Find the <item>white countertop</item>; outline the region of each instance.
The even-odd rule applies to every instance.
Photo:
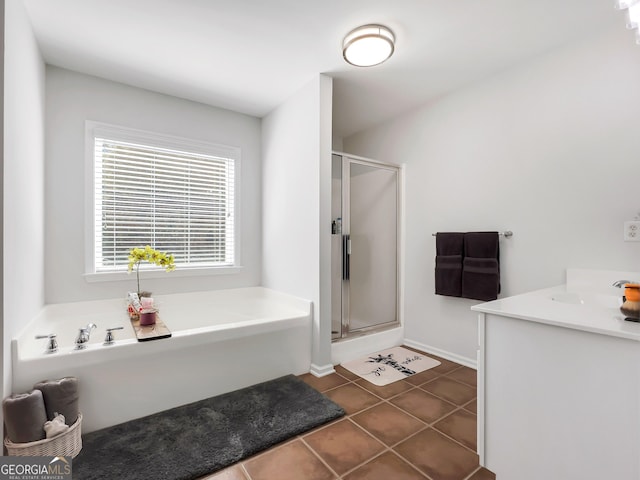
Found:
[[[588,273],[593,271],[573,269],[567,271],[567,284],[500,299],[470,307],[474,311],[589,332],[640,341],[640,323],[626,321],[619,308],[624,290],[611,287],[611,283],[617,279],[637,280],[640,276],[631,278],[623,272],[607,272],[606,280],[602,281],[602,272],[597,271],[598,275],[591,276],[598,279],[597,285],[584,280],[589,277]],[[566,303],[567,300],[576,303]]]

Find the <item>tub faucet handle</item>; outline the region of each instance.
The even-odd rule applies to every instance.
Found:
[[[57,336],[56,334],[50,334],[46,335],[39,335],[35,336],[35,339],[48,339],[47,346],[45,353],[49,354],[54,353],[58,351]]]
[[[117,330],[121,330],[125,327],[122,326],[118,327],[107,328],[106,331],[106,336],[103,345],[108,346],[106,345],[111,345],[115,343],[115,339],[113,333],[112,335],[112,331]]]

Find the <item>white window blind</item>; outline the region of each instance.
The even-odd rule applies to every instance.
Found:
[[[234,200],[235,170],[234,159],[106,138],[94,136],[95,187],[95,252],[94,263],[96,272],[125,270],[128,262],[128,254],[131,248],[149,245],[158,250],[174,254],[176,266],[234,266]]]

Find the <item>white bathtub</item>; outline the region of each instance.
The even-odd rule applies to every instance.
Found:
[[[79,378],[80,408],[83,414],[83,432],[88,432],[177,406],[230,391],[290,373],[298,374],[309,371],[311,360],[311,302],[261,287],[155,296],[162,320],[172,332],[172,338],[143,342],[137,342],[126,312],[124,299],[49,305],[23,329],[20,335],[12,340],[13,392],[17,393],[31,390],[33,384],[41,380],[73,375]],[[86,349],[75,350],[75,340],[79,328],[89,323],[97,324]],[[34,336],[56,333],[59,349],[55,354],[45,354],[46,340],[35,340]],[[114,331],[116,344],[103,347],[106,328],[123,326],[124,330]]]

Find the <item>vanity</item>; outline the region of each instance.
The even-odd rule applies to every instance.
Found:
[[[471,307],[478,313],[479,329],[478,374],[478,450],[481,465],[496,473],[499,480],[640,480],[640,323],[626,321],[619,309],[624,291],[611,285],[619,279],[640,280],[640,273],[576,269],[568,269],[566,284],[485,303]]]

